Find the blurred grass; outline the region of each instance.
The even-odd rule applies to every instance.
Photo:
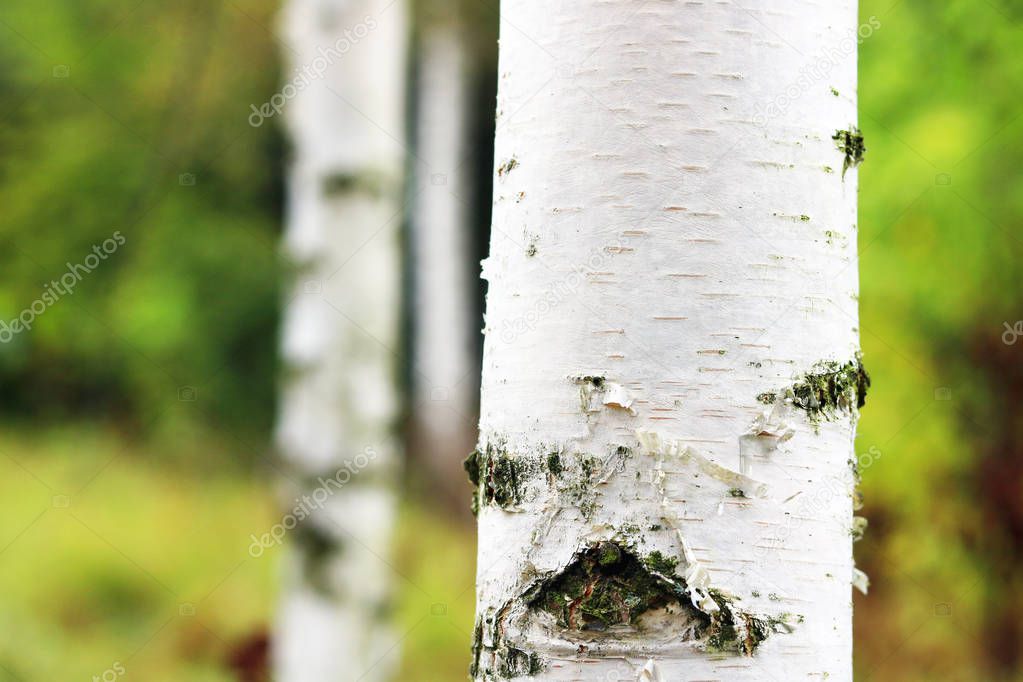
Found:
[[[228,666],[233,654],[265,632],[277,594],[279,547],[256,559],[249,556],[250,533],[261,534],[279,519],[266,475],[176,465],[157,451],[105,431],[77,429],[0,433],[0,494],[5,511],[0,520],[0,680],[88,680],[119,663],[127,670],[122,679],[161,682],[192,680],[227,682],[238,680]],[[447,526],[442,518],[413,503],[404,509],[394,560],[406,576],[397,580],[403,681],[460,680],[466,674],[473,617],[475,544],[469,528]]]
[[[103,432],[75,430],[0,435],[4,475],[0,480],[5,512],[0,521],[0,588],[5,596],[0,606],[0,665],[19,680],[91,679],[119,662],[128,670],[127,679],[167,680],[232,680],[223,667],[227,648],[248,633],[265,627],[275,587],[274,562],[247,560],[247,534],[271,523],[275,511],[264,482],[253,476],[192,470],[163,463],[157,452]]]

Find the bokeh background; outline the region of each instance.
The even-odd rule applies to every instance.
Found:
[[[0,11],[0,320],[10,320],[39,296],[44,286],[119,230],[125,244],[0,350],[0,681],[92,679],[120,663],[128,680],[258,681],[278,587],[279,553],[249,556],[250,536],[278,520],[271,438],[277,381],[277,327],[285,269],[279,252],[286,143],[278,126],[248,126],[249,105],[267,101],[281,82],[275,0],[5,0]],[[861,47],[860,122],[869,152],[860,172],[861,327],[864,356],[874,381],[858,437],[868,530],[856,549],[858,564],[873,580],[870,595],[856,595],[856,667],[858,680],[1023,680],[1023,124],[1023,4],[1006,0],[863,0],[861,18],[877,17],[881,25]],[[410,455],[395,563],[404,569],[397,585],[404,681],[457,680],[466,674],[473,608],[474,532],[466,517],[430,496],[417,458]],[[496,5],[478,0],[473,34],[489,37],[497,23]],[[493,76],[479,84],[479,117],[492,123]],[[475,40],[477,64],[492,65],[494,41]],[[476,238],[485,244],[486,219],[480,214]]]

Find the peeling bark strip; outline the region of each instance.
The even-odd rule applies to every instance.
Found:
[[[494,209],[491,250],[483,269],[488,286],[479,447],[468,468],[478,485],[479,556],[475,680],[720,680],[724,682],[807,679],[851,682],[852,539],[863,527],[852,518],[855,419],[868,381],[857,356],[856,165],[862,157],[854,96],[834,97],[827,88],[813,89],[771,120],[754,122],[758,107],[785,92],[811,55],[827,54],[857,29],[854,0],[810,4],[793,0],[752,0],[746,3],[638,3],[623,23],[623,3],[520,1],[503,8]],[[844,54],[828,77],[841,93],[856,93],[856,54]],[[575,284],[555,309],[547,301],[569,281]],[[846,160],[844,180],[837,172],[839,154]]]

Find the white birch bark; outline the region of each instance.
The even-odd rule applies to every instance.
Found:
[[[400,311],[400,246],[406,22],[401,0],[290,0],[282,17],[282,41],[290,70],[286,71],[287,124],[294,151],[290,172],[285,252],[298,270],[284,316],[282,352],[286,370],[276,439],[287,469],[284,484],[289,531],[283,594],[274,637],[274,674],[280,682],[383,680],[391,678],[400,654],[387,616],[393,573],[387,561],[396,513],[395,475],[400,449],[393,434],[399,410],[395,368]]]
[[[569,680],[851,681],[851,629],[853,442],[862,377],[858,363],[855,162],[847,171],[833,135],[856,123],[856,2],[755,1],[744,3],[523,0],[503,6],[493,236],[483,275],[489,281],[479,446],[473,471],[480,483],[475,678]],[[834,61],[824,77],[804,83],[800,72],[826,55]],[[817,405],[805,399],[813,386],[835,391]],[[792,104],[766,108],[771,99],[787,94]]]
[[[432,471],[437,485],[453,499],[461,499],[465,491],[460,466],[475,437],[479,375],[474,345],[478,327],[472,319],[477,289],[470,277],[470,184],[468,178],[467,74],[469,68],[462,31],[451,8],[448,18],[425,19],[420,29],[417,141],[417,197],[412,219],[413,320],[413,392],[414,446],[422,462]]]

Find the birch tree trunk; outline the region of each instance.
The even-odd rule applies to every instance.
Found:
[[[456,474],[475,437],[479,375],[473,316],[476,306],[476,283],[471,280],[470,209],[471,186],[468,159],[468,54],[455,3],[449,3],[445,17],[424,9],[419,29],[417,119],[417,200],[411,223],[413,299],[413,448],[434,478],[437,488],[453,501],[464,495],[464,481]]]
[[[288,511],[280,525],[289,531],[284,591],[274,639],[274,677],[281,682],[384,680],[392,677],[399,655],[388,619],[392,572],[387,560],[396,512],[396,468],[399,450],[394,431],[399,411],[395,369],[400,309],[400,246],[406,22],[401,0],[291,0],[282,16],[282,40],[290,67],[282,94],[287,100],[287,123],[294,151],[290,172],[285,251],[299,270],[285,311],[282,350],[287,369],[276,438],[288,470],[284,484]]]
[[[489,281],[479,446],[465,466],[478,486],[479,547],[474,679],[779,681],[851,681],[851,536],[862,528],[853,518],[855,422],[869,381],[858,358],[855,167],[864,151],[856,118],[856,2],[803,3],[792,0],[715,3],[520,0],[503,7],[493,232],[483,276]],[[822,75],[806,76],[806,69],[826,61]]]

